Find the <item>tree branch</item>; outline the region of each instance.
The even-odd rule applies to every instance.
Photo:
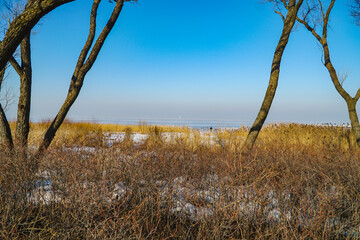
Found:
[[[110,17],[107,23],[96,41],[92,50],[91,51],[89,56],[84,65],[82,70],[86,73],[88,72],[94,63],[99,53],[99,52],[103,45],[107,37],[114,25],[121,11],[123,6],[124,0],[118,0]]]
[[[10,63],[14,69],[20,77],[22,76],[23,72],[22,68],[13,56],[9,59],[9,61]]]
[[[324,18],[323,35],[323,39],[326,39],[327,38],[328,26],[330,14],[333,7],[335,3],[335,0],[331,0],[331,2],[326,12],[325,18]]]
[[[321,43],[322,43],[322,39],[318,33],[317,35],[317,33],[314,28],[313,28],[307,23],[305,19],[301,19],[298,17],[296,17],[297,21],[303,24],[307,30],[311,32],[316,39]]]
[[[4,37],[0,43],[0,70],[2,70],[6,65],[24,37],[26,36],[42,17],[57,7],[66,3],[74,1],[75,0],[44,0],[40,1],[36,0],[30,0],[26,6],[24,11],[12,21]]]
[[[286,20],[283,14],[279,11],[275,10],[275,13],[279,14],[281,17],[284,23],[285,23],[285,19]]]
[[[325,14],[323,8],[323,6],[321,0],[318,0],[318,1],[320,8],[320,9],[322,16],[323,21],[325,22]]]
[[[85,61],[89,51],[93,43],[95,35],[96,29],[96,23],[97,13],[98,7],[101,1],[102,0],[94,0],[93,3],[91,11],[90,20],[90,25],[88,37],[86,42],[80,54],[75,70],[74,75],[77,76],[79,71],[83,65]]]
[[[359,100],[360,96],[360,88],[359,88],[354,98],[355,101],[357,102]]]
[[[281,1],[286,9],[289,10],[289,7],[287,3],[286,4],[286,0],[281,0]]]

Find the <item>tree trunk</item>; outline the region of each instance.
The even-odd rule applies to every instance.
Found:
[[[0,105],[0,142],[2,142],[10,151],[13,150],[13,143],[12,136],[9,124],[7,120],[6,116],[1,104]]]
[[[347,105],[349,114],[350,122],[351,120],[352,131],[355,137],[356,143],[359,148],[360,148],[360,126],[358,117],[356,109],[356,101],[354,100],[352,100],[348,102],[347,101]]]
[[[302,0],[295,4],[288,6],[288,12],[286,17],[284,21],[284,25],[282,33],[274,54],[271,71],[270,78],[267,90],[260,110],[250,130],[244,145],[243,149],[251,150],[253,147],[261,129],[268,115],[270,109],[277,89],[280,70],[280,66],[283,54],[289,40],[293,27],[295,23],[297,14],[301,5],[303,1]]]
[[[13,148],[13,143],[12,136],[9,124],[6,117],[4,110],[0,102],[0,143],[4,144],[10,150],[14,149]],[[2,83],[4,78],[5,72],[5,68],[1,69],[3,70],[0,70],[0,90],[1,92]]]
[[[73,0],[29,0],[26,6],[24,11],[18,16],[14,20],[9,26],[4,37],[0,43],[0,70],[4,69],[7,63],[12,56],[16,49],[27,34],[29,34],[31,30],[43,16],[59,6],[69,2],[75,1]]]
[[[31,96],[32,72],[31,59],[30,38],[30,34],[28,34],[21,43],[21,63],[22,61],[21,67],[22,73],[20,76],[20,93],[18,107],[16,127],[16,132],[15,136],[16,142],[22,150],[25,150],[27,143],[29,131],[30,102]]]

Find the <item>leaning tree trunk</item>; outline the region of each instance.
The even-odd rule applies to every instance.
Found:
[[[86,75],[93,65],[108,35],[112,29],[119,16],[123,6],[124,0],[118,0],[110,17],[107,23],[100,34],[94,45],[91,50],[92,44],[94,40],[96,27],[96,19],[98,6],[101,0],[94,0],[91,12],[90,21],[90,28],[88,38],[81,52],[71,80],[69,91],[64,103],[50,126],[45,134],[43,140],[36,153],[34,157],[38,160],[40,158],[51,143],[57,131],[63,122],[68,112],[73,104],[77,98],[79,94],[84,81]]]
[[[4,69],[8,61],[9,61],[16,49],[24,38],[44,15],[45,15],[57,7],[66,3],[74,1],[75,0],[29,0],[26,6],[24,11],[12,21],[4,37],[0,43],[0,70]]]
[[[286,18],[284,20],[284,25],[282,33],[278,44],[275,51],[272,64],[270,78],[267,90],[259,112],[250,130],[244,145],[243,149],[251,150],[253,147],[261,129],[268,115],[270,109],[277,89],[280,70],[280,66],[283,54],[288,42],[294,25],[296,20],[296,17],[303,0],[301,0],[295,5],[295,1],[287,7],[288,11]]]

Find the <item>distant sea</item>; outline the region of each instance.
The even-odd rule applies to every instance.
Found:
[[[233,128],[246,127],[252,124],[249,122],[230,120],[196,120],[174,119],[115,119],[117,120],[111,119],[100,119],[96,120],[94,119],[89,122],[106,123],[114,124],[131,125],[137,125],[141,124],[150,125],[173,126],[183,126],[195,129],[209,129],[211,126],[213,129],[224,128]],[[79,120],[82,121],[84,120]]]
[[[136,125],[142,124],[143,125],[175,126],[186,127],[197,129],[211,129],[209,128],[218,129],[232,129],[242,127],[250,127],[254,123],[249,121],[229,120],[217,120],[195,119],[197,120],[189,119],[150,119],[128,118],[111,118],[107,119],[95,118],[91,119],[75,118],[70,118],[69,120],[77,122],[90,122],[106,124]],[[349,124],[341,123],[330,123],[322,122],[324,123],[314,122],[298,122],[304,124],[318,125],[327,126],[344,126],[349,127]],[[285,123],[292,123],[292,121],[268,121],[264,124]],[[45,120],[37,120],[41,122]]]
[[[195,129],[208,129],[211,127],[214,129],[225,128],[229,129],[243,127],[250,127],[253,122],[248,121],[226,120],[201,120],[179,119],[122,119],[97,119],[99,120],[94,119],[89,122],[106,123],[114,124],[131,125],[137,125],[142,124],[149,125],[172,126],[183,126]],[[302,124],[307,124],[329,126],[348,126],[349,124],[332,123],[306,122],[302,122]],[[291,121],[268,121],[265,125],[267,124],[282,123],[291,123]],[[90,120],[79,120],[82,121],[88,121]]]

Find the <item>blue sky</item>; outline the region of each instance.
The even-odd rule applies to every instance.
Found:
[[[262,4],[260,0],[230,0],[222,2],[211,0],[139,0],[137,4],[126,3],[118,21],[108,38],[97,60],[85,80],[83,88],[77,101],[69,113],[69,118],[76,120],[115,120],[124,118],[141,119],[178,118],[189,119],[236,120],[246,123],[253,121],[259,109],[268,84],[271,62],[282,28],[282,19],[274,12],[271,4]],[[91,0],[77,0],[57,9],[45,17],[35,29],[32,36],[33,76],[32,120],[50,119],[54,118],[66,96],[69,84],[78,56],[87,37],[91,4]],[[292,35],[283,58],[277,94],[268,118],[268,122],[309,122],[313,123],[332,122],[349,122],[345,103],[333,86],[326,70],[321,62],[321,51],[314,38],[302,26],[298,26]],[[337,1],[333,11],[331,21],[331,28],[328,39],[333,62],[338,72],[349,72],[349,77],[344,86],[353,95],[360,86],[360,27],[356,27],[349,15],[347,5],[348,1]],[[114,4],[104,0],[100,6],[99,19],[99,33]],[[18,89],[18,79],[15,72],[11,72],[6,84],[14,89]],[[7,112],[10,119],[15,119],[15,105]]]

